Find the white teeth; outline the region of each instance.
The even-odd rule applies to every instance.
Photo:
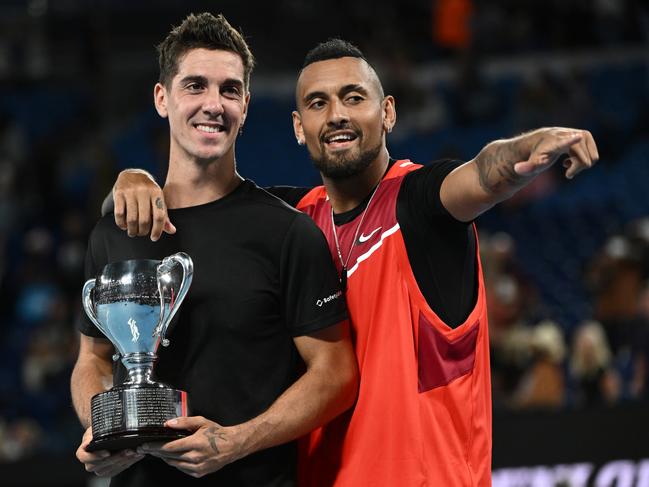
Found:
[[[198,125],[197,126],[196,124],[196,128],[200,131],[206,132],[209,133],[216,133],[222,131],[222,128],[219,126]]]
[[[348,141],[353,139],[352,135],[346,134],[340,134],[332,137],[328,139],[328,142]]]

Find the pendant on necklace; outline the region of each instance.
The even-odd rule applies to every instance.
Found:
[[[341,271],[340,278],[341,288],[343,293],[345,293],[347,289],[347,270],[346,266],[343,266]]]

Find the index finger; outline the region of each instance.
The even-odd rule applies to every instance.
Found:
[[[167,442],[144,443],[141,447],[141,451],[147,453],[176,454],[181,454],[193,449],[192,441],[190,440],[191,436]]]
[[[114,219],[116,224],[120,229],[125,230],[127,229],[126,218],[126,213],[125,209],[126,205],[125,199],[122,193],[117,193],[113,191],[114,209]]]
[[[112,454],[106,450],[99,450],[91,452],[86,449],[86,445],[82,444],[77,450],[76,455],[79,460],[84,464],[89,463],[96,463],[102,460],[109,458]]]
[[[164,230],[166,222],[168,221],[168,215],[167,210],[161,195],[152,195],[151,205],[153,213],[153,224],[151,230],[151,240],[156,241],[160,238]]]
[[[586,132],[585,143],[592,160],[595,162],[599,160],[599,155],[597,147],[593,137],[590,132]]]
[[[558,153],[562,154],[567,152],[569,148],[580,141],[583,137],[582,133],[577,132],[573,132],[565,135],[561,135],[553,138],[549,141],[548,146],[541,151],[544,153]]]

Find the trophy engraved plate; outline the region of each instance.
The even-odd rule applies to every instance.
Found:
[[[164,422],[175,417],[187,415],[187,393],[154,380],[153,369],[159,344],[166,346],[170,343],[166,338],[168,326],[188,291],[193,275],[193,264],[188,254],[178,253],[161,260],[130,260],[108,264],[97,277],[86,282],[83,289],[83,304],[85,312],[102,333],[112,342],[117,352],[115,359],[120,358],[128,373],[128,379],[107,391],[95,395],[91,400],[91,416],[93,439],[87,447],[87,451],[106,450],[119,450],[136,446],[149,441],[168,441],[186,436],[190,433],[164,427]]]

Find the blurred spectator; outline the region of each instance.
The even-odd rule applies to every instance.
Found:
[[[474,9],[472,0],[435,0],[433,3],[433,13],[432,26],[433,38],[436,45],[444,50],[459,51],[466,49],[470,46],[472,37],[471,20]]]
[[[523,377],[513,397],[512,405],[517,408],[559,408],[564,404],[565,396],[565,383],[563,369],[563,362],[566,352],[566,347],[562,330],[558,324],[550,321],[543,321],[534,327],[530,340],[530,346],[532,357],[530,368]]]
[[[587,282],[594,297],[594,318],[602,323],[614,354],[626,353],[633,341],[637,316],[636,312],[638,299],[644,283],[642,264],[642,251],[627,236],[617,235],[609,238],[603,249],[595,258],[590,265],[587,276]]]
[[[15,461],[25,457],[34,455],[41,448],[42,430],[35,421],[29,418],[21,418],[16,420],[11,423],[5,423],[0,417],[0,462]]]
[[[601,404],[613,404],[619,399],[621,392],[620,378],[612,366],[612,357],[603,328],[600,323],[593,321],[588,321],[581,324],[577,329],[574,335],[569,369],[573,390],[573,404],[578,407],[583,407]]]

